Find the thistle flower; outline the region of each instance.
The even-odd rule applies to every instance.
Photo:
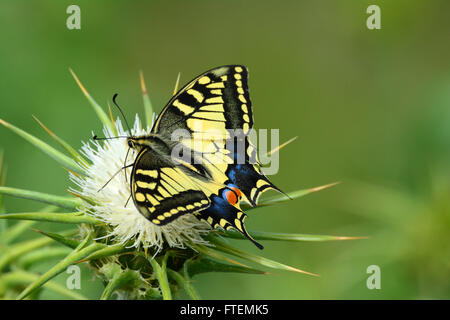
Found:
[[[162,226],[156,226],[143,216],[130,201],[130,187],[126,172],[123,168],[128,151],[128,147],[124,139],[110,139],[101,143],[94,141],[83,145],[81,153],[91,164],[83,166],[84,175],[70,174],[71,180],[79,187],[80,191],[72,189],[73,193],[85,199],[96,199],[95,204],[84,200],[80,210],[111,226],[113,230],[104,237],[114,236],[117,242],[124,244],[132,243],[131,247],[155,248],[158,253],[166,243],[169,247],[183,248],[192,244],[207,244],[203,237],[210,229],[206,223],[200,221],[192,215],[184,215],[169,224]],[[132,136],[140,136],[148,134],[149,130],[142,130],[138,115],[132,131]],[[120,119],[114,123],[119,136],[126,136],[130,135],[123,129]],[[108,137],[114,136],[113,131],[106,126],[103,133]],[[127,158],[132,164],[137,153],[133,150]]]
[[[263,270],[249,266],[238,260],[242,260],[264,267],[313,275],[313,274],[249,252],[245,252],[226,243],[225,238],[245,239],[237,232],[212,230],[193,216],[186,215],[163,227],[153,225],[138,212],[133,203],[127,203],[129,195],[129,182],[122,176],[127,171],[121,171],[126,157],[127,148],[123,139],[84,142],[80,153],[44,126],[36,117],[39,123],[66,152],[62,153],[45,142],[1,119],[0,124],[13,131],[48,155],[69,171],[69,175],[75,186],[69,187],[70,197],[49,194],[4,186],[4,174],[0,172],[0,195],[9,195],[50,204],[39,212],[12,213],[4,208],[0,196],[0,246],[0,298],[39,298],[39,289],[43,287],[73,299],[86,299],[82,295],[55,284],[52,279],[73,264],[88,263],[95,274],[104,281],[106,287],[100,299],[110,299],[114,293],[122,299],[171,299],[181,288],[193,299],[201,298],[192,285],[191,278],[205,272],[230,272],[260,274],[268,274]],[[264,232],[249,231],[253,238],[261,240],[300,241],[322,241],[356,239],[352,237]],[[110,115],[92,98],[73,72],[73,76],[103,124],[105,136],[127,135],[119,120],[114,121],[110,111]],[[18,237],[31,228],[36,221],[60,222],[78,226],[57,234],[38,230],[40,236],[31,240],[17,241]],[[147,129],[143,129],[137,116],[131,133],[138,135],[147,133],[152,123],[153,112],[142,74],[141,83]],[[57,264],[42,275],[29,271],[31,265],[51,258],[61,258]],[[334,185],[329,185],[287,193],[291,200]],[[288,200],[283,196],[260,200],[260,206],[272,205]],[[10,227],[4,223],[6,219],[23,220]],[[254,209],[245,206],[244,210]],[[128,160],[133,161],[134,154]]]

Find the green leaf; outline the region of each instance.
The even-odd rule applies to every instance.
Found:
[[[9,228],[1,235],[0,239],[0,243],[4,245],[5,245],[12,242],[18,237],[22,234],[36,222],[33,221],[20,221],[13,226]]]
[[[68,255],[72,250],[66,247],[43,247],[43,248],[32,251],[20,257],[17,262],[18,266],[24,269],[28,269],[32,265],[45,261],[49,259],[61,257]]]
[[[312,273],[280,263],[276,261],[268,259],[264,257],[247,252],[242,251],[226,244],[220,241],[214,237],[209,237],[210,241],[214,243],[216,247],[216,249],[224,252],[244,259],[250,261],[257,263],[261,265],[275,269],[291,271],[302,273],[314,276],[319,276],[316,274]]]
[[[277,204],[291,200],[322,190],[336,185],[341,182],[335,182],[329,184],[312,188],[299,190],[287,193],[286,195],[281,195],[273,197],[266,199],[261,199],[256,207],[252,207],[251,205],[247,204],[242,204],[241,206],[242,210],[247,210],[254,209],[260,207]]]
[[[108,273],[108,278],[110,278],[99,300],[108,300],[111,296],[115,290],[125,287],[132,287],[136,288],[142,285],[143,280],[140,276],[138,272],[130,269],[122,270],[120,266],[114,263],[115,264],[109,265],[110,269]]]
[[[87,165],[87,163],[85,159],[73,148],[66,142],[62,139],[60,138],[45,126],[37,117],[33,115],[33,117],[43,129],[63,147],[72,157],[75,160],[79,163],[81,163],[85,165]]]
[[[79,246],[62,260],[29,285],[26,289],[16,298],[20,300],[23,299],[41,287],[50,280],[67,269],[67,267],[71,265],[84,258],[90,254],[100,249],[101,247],[99,244],[95,243],[89,245],[85,247],[87,241],[82,241]]]
[[[302,234],[288,233],[277,233],[271,232],[251,231],[247,232],[256,240],[272,240],[283,241],[306,242],[315,242],[328,241],[351,240],[365,239],[368,237],[353,237],[343,236],[321,235]],[[216,231],[220,235],[228,238],[239,239],[248,239],[240,233],[233,231]]]
[[[201,257],[196,259],[190,260],[185,263],[185,269],[189,276],[192,277],[198,274],[209,272],[228,272],[235,273],[258,274],[268,274],[267,272],[249,267],[245,267],[221,263],[211,259]]]
[[[114,130],[112,123],[107,114],[103,109],[91,96],[82,84],[76,75],[72,70],[73,69],[69,69],[73,77],[93,108],[99,118],[104,125],[108,127],[112,130]]]
[[[0,187],[0,194],[2,194],[32,200],[38,201],[64,208],[71,210],[75,210],[82,204],[82,200],[78,198],[72,198],[53,195],[48,194],[39,192],[22,189],[7,187]]]
[[[90,216],[84,214],[80,212],[64,213],[37,212],[36,212],[31,212],[27,213],[12,213],[0,215],[0,219],[7,219],[30,220],[39,221],[54,222],[74,224],[86,223],[93,224],[100,224],[100,221]]]
[[[41,238],[18,243],[10,246],[3,250],[0,255],[0,272],[11,262],[15,260],[19,257],[26,253],[51,243],[51,239]]]
[[[2,235],[0,240],[0,244],[1,243],[5,245],[12,242],[29,228],[37,222],[34,221],[20,221],[6,230]],[[46,207],[40,210],[40,212],[52,212],[58,207],[52,206],[46,206]],[[1,220],[5,222],[7,221],[5,220]]]
[[[146,121],[147,125],[151,127],[152,123],[153,115],[153,110],[151,102],[148,94],[143,75],[142,71],[140,71],[140,80],[144,106],[145,116]]]
[[[4,125],[7,128],[11,130],[35,146],[55,160],[59,163],[64,167],[73,171],[79,174],[84,174],[83,170],[79,166],[73,159],[67,156],[62,153],[41,140],[13,125],[8,123],[0,118],[0,124]]]
[[[130,250],[130,249],[123,246],[121,244],[111,245],[102,244],[103,247],[97,251],[88,256],[81,261],[79,262],[89,261],[108,257],[116,255]]]
[[[71,230],[71,234],[61,235],[56,233],[46,232],[39,230],[33,230],[49,238],[66,246],[73,249],[80,245],[81,241],[69,238],[66,236],[73,234],[75,234],[79,231],[75,230]]]
[[[3,274],[0,280],[0,297],[8,288],[18,286],[28,285],[38,280],[39,279],[39,275],[21,270],[16,270],[9,273]],[[51,282],[47,282],[43,287],[72,299],[81,300],[87,300],[86,297],[72,290],[70,290],[58,284]]]
[[[210,248],[206,246],[197,244],[198,245],[193,245],[193,248],[198,251],[210,257],[215,259],[220,260],[244,267],[248,267],[248,266],[242,263],[228,257],[222,254],[216,250],[212,248]]]
[[[20,242],[13,244],[1,251],[0,256],[0,272],[9,264],[14,261],[18,258],[27,253],[34,250],[46,246],[54,241],[50,238],[39,238],[36,239]],[[70,235],[75,232],[71,230],[72,231],[63,232],[64,235]]]

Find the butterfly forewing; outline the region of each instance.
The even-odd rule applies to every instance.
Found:
[[[152,132],[163,135],[171,136],[172,132],[177,129],[185,129],[192,133],[193,138],[199,137],[201,138],[210,131],[221,132],[226,138],[227,134],[226,129],[242,129],[246,135],[253,125],[253,118],[247,83],[248,76],[247,69],[243,66],[234,65],[216,68],[206,72],[197,77],[180,90],[169,102],[163,110],[160,116],[153,127]]]

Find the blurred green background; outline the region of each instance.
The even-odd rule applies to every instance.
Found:
[[[104,106],[116,92],[120,94],[120,102],[129,120],[143,111],[138,72],[143,70],[154,108],[159,112],[171,95],[179,71],[182,84],[205,70],[224,64],[245,64],[250,70],[250,87],[257,128],[279,128],[281,142],[298,135],[298,140],[280,152],[280,172],[270,179],[285,192],[340,181],[340,185],[282,205],[264,208],[250,214],[247,224],[249,230],[357,236],[370,236],[367,240],[313,243],[291,243],[265,242],[264,256],[319,274],[320,278],[285,272],[267,276],[223,274],[205,274],[194,279],[202,297],[208,299],[450,299],[450,40],[449,1],[217,1],[7,1],[0,3],[0,117],[50,142],[48,136],[30,116],[35,115],[56,133],[77,148],[92,136],[90,131],[101,132],[100,122],[68,71],[72,68],[95,99]],[[13,133],[0,127],[0,145],[8,168],[7,185],[63,195],[70,184],[67,173],[55,162]],[[94,300],[100,296],[102,284],[84,267],[81,292]],[[7,212],[33,211],[41,207],[37,203],[6,197]],[[370,264],[381,267],[381,290],[370,290],[366,288],[367,268]],[[81,30],[68,30],[66,9],[72,3],[81,7]],[[366,9],[372,3],[381,7],[381,30],[368,30]],[[235,241],[237,246],[256,253],[257,249],[248,241]],[[40,223],[37,228],[50,231],[65,227]],[[56,279],[64,285],[67,274],[62,274]],[[55,262],[50,261],[37,270],[45,270]],[[59,298],[46,291],[42,298]]]

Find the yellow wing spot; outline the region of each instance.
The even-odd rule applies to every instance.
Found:
[[[223,218],[219,220],[221,221],[219,222],[221,227],[225,227],[225,226],[228,222],[224,219]]]
[[[158,176],[158,171],[156,170],[149,170],[137,169],[136,172],[136,174],[140,174],[148,176],[153,178],[157,178]]]
[[[223,97],[219,96],[217,97],[210,98],[205,100],[206,103],[214,104],[219,103],[224,103]]]
[[[257,181],[256,186],[258,189],[265,185],[269,185],[270,184],[266,181],[262,179],[261,179]]]
[[[222,90],[218,89],[214,89],[210,91],[212,95],[213,94],[218,95],[222,95]]]
[[[165,212],[164,215],[166,218],[169,218],[173,215],[171,213],[167,212]]]
[[[176,208],[178,209],[176,210],[181,211],[186,211],[186,208],[180,206]]]
[[[212,217],[208,217],[207,220],[207,221],[211,226],[213,223],[213,218]]]
[[[136,193],[135,195],[135,199],[139,202],[143,202],[145,201],[145,197],[144,194],[140,193]]]
[[[234,73],[234,78],[238,80],[239,80],[243,77],[239,74],[237,72],[235,75]]]
[[[204,99],[204,97],[202,93],[198,91],[193,89],[189,89],[188,91],[187,89],[187,93],[194,97],[200,104]]]
[[[151,213],[152,213],[157,209],[154,207],[148,207],[148,208],[150,212]]]
[[[248,113],[248,109],[246,104],[242,104],[241,108],[244,113]]]
[[[243,126],[243,132],[246,134],[249,130],[249,124],[248,123],[244,123]]]
[[[246,103],[247,101],[244,96],[245,95],[240,94],[239,97],[238,97],[241,102]]]
[[[194,206],[199,207],[203,205],[199,202],[196,202],[195,201]]]
[[[244,94],[244,91],[242,87],[238,87],[237,90],[239,94]]]
[[[212,89],[220,88],[224,88],[225,86],[223,82],[216,82],[209,84],[205,87]]]
[[[187,211],[188,210],[190,210],[194,209],[194,206],[190,204],[186,206]]]
[[[224,75],[220,77],[222,81],[227,81],[227,75]]]
[[[198,81],[198,83],[204,85],[204,84],[208,84],[211,80],[208,76],[205,76],[201,77]]]
[[[259,190],[257,188],[253,188],[251,191],[250,196],[251,199],[254,199],[257,191]]]
[[[157,216],[157,219],[160,220],[164,220],[165,218],[165,216],[164,215],[161,215]]]
[[[241,231],[242,231],[242,227],[241,222],[239,219],[235,219],[234,223],[235,223],[236,228]]]
[[[208,204],[210,202],[208,200],[204,199],[200,201],[202,202],[200,203],[204,204]]]
[[[242,217],[243,213],[244,212],[239,211],[238,213],[237,211],[237,218],[240,219]]]
[[[186,115],[187,115],[196,110],[192,107],[182,103],[178,100],[175,100],[173,104],[173,106],[175,106],[176,107]]]
[[[177,214],[179,211],[176,209],[174,208],[170,210],[170,213],[173,214]]]
[[[240,80],[238,80],[235,82],[237,87],[242,87],[242,81]]]
[[[153,206],[159,205],[160,203],[159,201],[154,198],[154,197],[149,194],[146,195],[148,201],[150,201],[151,202]]]
[[[160,224],[160,221],[158,219],[154,219],[151,221],[155,224]]]
[[[154,189],[156,186],[156,182],[147,183],[143,181],[137,181],[136,183],[138,187],[143,188],[150,189]]]
[[[236,68],[235,66],[235,71],[240,73],[241,72],[243,71],[242,67],[238,66]]]
[[[248,114],[244,114],[243,117],[244,121],[249,122],[250,120]]]

